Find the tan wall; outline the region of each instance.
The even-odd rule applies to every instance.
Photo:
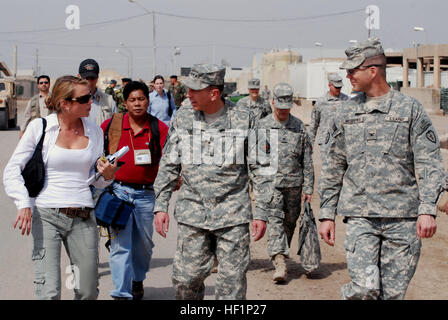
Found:
[[[418,100],[423,106],[425,110],[428,114],[442,114],[440,107],[440,90],[436,89],[426,88],[408,88],[402,87],[400,91],[405,94],[410,96]]]

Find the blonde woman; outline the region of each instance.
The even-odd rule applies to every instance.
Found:
[[[96,166],[103,176],[93,185],[102,189],[113,182],[116,166],[98,159],[103,153],[103,133],[97,125],[87,119],[92,101],[87,81],[71,76],[64,76],[56,80],[51,95],[46,102],[48,107],[55,112],[45,118],[47,122],[42,150],[46,171],[44,187],[36,198],[30,198],[21,175],[24,166],[31,157],[42,134],[43,124],[41,119],[34,119],[29,125],[7,165],[4,171],[4,184],[6,193],[14,200],[18,210],[14,228],[18,225],[22,234],[32,234],[33,246],[32,257],[35,275],[35,294],[37,299],[61,299],[61,269],[60,262],[62,243],[70,259],[75,278],[75,299],[96,299],[98,295],[98,235],[93,210],[94,204],[89,186],[86,182]]]

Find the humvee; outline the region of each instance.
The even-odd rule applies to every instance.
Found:
[[[17,105],[16,90],[16,86],[15,82],[13,78],[8,77],[6,78],[0,78],[0,129],[4,130],[10,128],[15,128],[17,124]]]

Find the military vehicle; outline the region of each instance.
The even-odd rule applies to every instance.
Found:
[[[10,128],[15,128],[17,124],[17,107],[16,86],[15,79],[11,77],[11,73],[4,62],[0,62],[0,130],[4,130]],[[2,73],[7,76],[2,78]]]

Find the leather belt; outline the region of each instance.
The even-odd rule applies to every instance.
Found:
[[[128,183],[120,181],[114,181],[117,183],[123,186],[127,186],[137,190],[141,190],[145,189],[149,190],[153,189],[153,184],[144,184]]]
[[[65,214],[67,217],[72,218],[79,217],[85,219],[89,218],[90,214],[90,212],[93,208],[84,207],[80,208],[75,208],[70,207],[66,208],[55,208],[55,210],[59,213]]]

